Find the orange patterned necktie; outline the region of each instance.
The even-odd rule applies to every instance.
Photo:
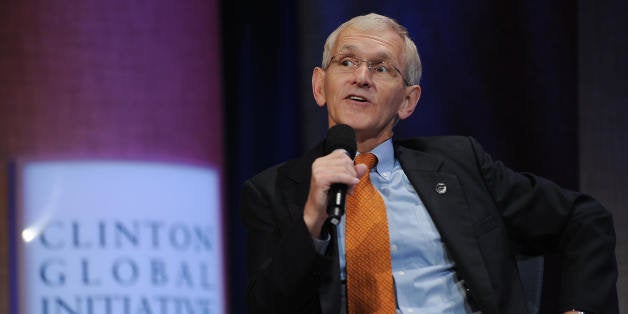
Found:
[[[367,165],[369,170],[355,187],[353,194],[347,196],[346,211],[346,261],[348,308],[350,314],[375,313],[395,313],[396,306],[391,264],[389,232],[385,205],[381,196],[370,181],[370,171],[377,162],[377,157],[371,153],[357,155],[355,164],[363,163]]]

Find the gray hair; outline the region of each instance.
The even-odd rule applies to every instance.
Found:
[[[322,68],[327,69],[330,64],[332,58],[331,54],[335,44],[338,34],[349,27],[364,31],[382,31],[391,30],[397,33],[404,42],[403,49],[403,53],[405,60],[405,67],[403,73],[407,82],[412,85],[418,85],[420,81],[422,71],[422,67],[419,55],[415,44],[409,36],[407,29],[391,18],[373,13],[355,17],[348,21],[342,24],[337,28],[327,37],[324,48],[322,63]]]

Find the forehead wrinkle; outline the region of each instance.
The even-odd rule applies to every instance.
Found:
[[[344,44],[346,45],[343,45],[339,48],[338,53],[343,54],[347,54],[347,53],[355,55],[358,52],[362,52],[357,47],[357,46],[349,44]],[[380,61],[385,60],[391,60],[392,58],[389,53],[383,51],[379,51],[374,54],[374,57],[369,60],[376,60]]]

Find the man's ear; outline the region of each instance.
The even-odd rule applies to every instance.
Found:
[[[398,116],[400,120],[405,119],[412,115],[418,104],[421,94],[421,87],[418,85],[407,86],[405,91],[406,95],[400,108],[398,112]]]
[[[315,67],[313,71],[312,78],[312,86],[313,94],[318,106],[323,107],[326,103],[325,88],[324,84],[325,72],[321,67]]]

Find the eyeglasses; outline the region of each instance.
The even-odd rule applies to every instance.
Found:
[[[399,69],[385,60],[379,61],[364,60],[349,54],[342,54],[332,57],[331,63],[335,65],[332,69],[333,70],[340,73],[353,73],[361,66],[363,62],[366,63],[367,69],[372,73],[374,80],[383,81],[387,81],[394,80],[397,76],[398,73],[406,86],[410,86],[410,85],[403,76]]]

